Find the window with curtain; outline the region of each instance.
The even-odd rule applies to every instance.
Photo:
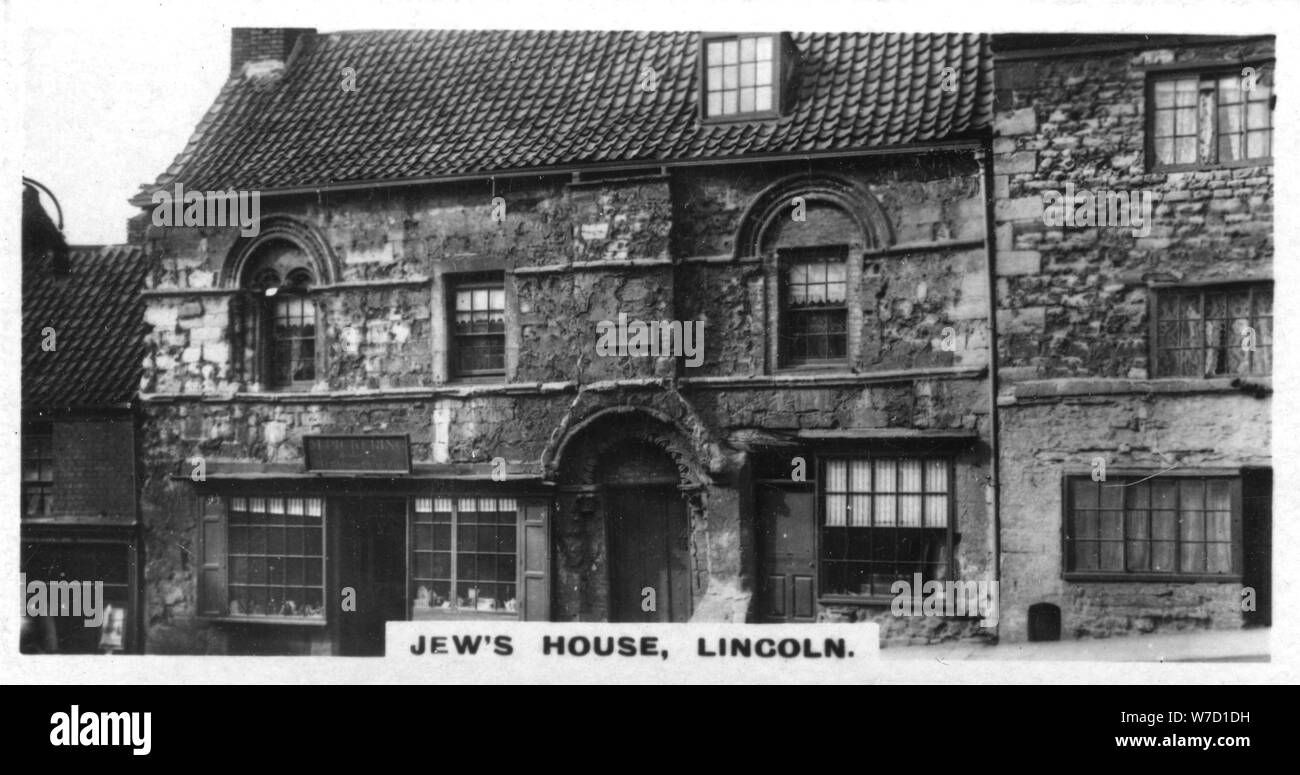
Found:
[[[1240,573],[1240,479],[1235,477],[1109,477],[1100,483],[1084,475],[1067,479],[1065,545],[1067,574],[1098,576],[1228,577]]]
[[[848,353],[847,246],[780,250],[782,312],[780,346],[782,364],[786,366],[818,365],[845,361]]]
[[[1155,289],[1153,337],[1155,376],[1210,377],[1244,375],[1271,375],[1273,334],[1272,283],[1254,283],[1212,287]]]
[[[1254,77],[1244,76],[1241,66],[1225,72],[1164,75],[1152,79],[1150,90],[1149,114],[1151,118],[1149,147],[1154,169],[1182,169],[1267,159],[1271,157],[1272,115],[1272,68],[1261,64],[1254,66]]]
[[[316,303],[311,293],[315,280],[305,253],[293,246],[272,242],[246,272],[243,286],[245,292],[231,308],[238,324],[232,338],[241,356],[235,366],[251,382],[259,382],[268,390],[309,389],[317,380],[317,316]]]
[[[824,461],[822,488],[822,511],[820,545],[821,595],[890,595],[894,580],[913,582],[916,572],[925,580],[941,580],[949,578],[952,510],[951,461],[945,458],[884,457],[880,458],[832,458]]]
[[[451,290],[451,369],[453,376],[464,377],[500,376],[505,372],[505,294],[503,277],[496,276],[476,280],[466,279],[454,284]]]

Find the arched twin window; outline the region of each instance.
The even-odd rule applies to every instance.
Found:
[[[308,388],[318,379],[316,304],[310,293],[315,280],[309,257],[297,246],[287,242],[271,242],[261,247],[251,259],[244,272],[239,303],[242,309],[236,311],[236,337],[244,355],[239,360],[245,382],[258,384],[268,390],[286,390]]]

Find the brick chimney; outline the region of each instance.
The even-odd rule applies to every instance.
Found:
[[[285,62],[288,58],[299,38],[315,34],[315,28],[253,28],[237,27],[232,29],[231,62],[231,74],[239,73],[246,63],[253,62],[272,61]]]

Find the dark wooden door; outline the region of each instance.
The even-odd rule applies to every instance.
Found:
[[[761,483],[757,488],[757,525],[759,534],[760,564],[759,615],[764,622],[810,622],[816,619],[816,582],[815,494],[810,490]]]
[[[341,607],[337,610],[339,653],[350,656],[381,656],[384,652],[385,621],[406,619],[406,501],[391,499],[344,500],[340,505],[337,560],[338,586],[340,590],[350,587],[355,593],[355,611],[342,610],[342,595],[331,604]]]
[[[1247,469],[1243,471],[1242,494],[1243,542],[1243,586],[1254,588],[1256,595],[1254,611],[1244,611],[1243,616],[1245,624],[1255,626],[1271,626],[1271,575],[1272,469]]]
[[[610,571],[610,620],[618,622],[680,622],[689,620],[691,612],[690,561],[688,543],[689,527],[685,504],[675,487],[620,487],[607,490],[604,498],[607,516]],[[646,589],[653,590],[654,610],[645,610],[650,599]]]

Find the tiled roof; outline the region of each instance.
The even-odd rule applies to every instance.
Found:
[[[24,408],[107,407],[129,402],[138,389],[144,354],[144,312],[140,295],[147,267],[141,247],[134,246],[72,247],[69,275],[57,277],[48,261],[25,261],[22,281],[23,329],[22,395]],[[55,350],[47,352],[42,347],[46,327],[55,329]]]
[[[989,126],[992,108],[992,66],[987,37],[967,34],[792,34],[801,57],[790,111],[777,120],[710,124],[699,121],[698,32],[517,31],[366,31],[306,35],[282,72],[268,76],[231,75],[190,142],[157,184],[168,188],[178,181],[194,191],[237,188],[268,190],[350,183],[420,179],[604,162],[651,162],[872,148],[971,135]],[[658,87],[648,93],[641,90],[646,66],[654,69]],[[355,92],[342,89],[343,68],[355,69]]]

